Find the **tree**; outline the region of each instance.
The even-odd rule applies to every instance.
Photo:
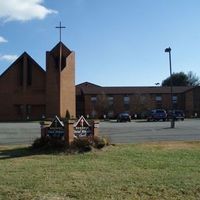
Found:
[[[188,79],[187,75],[183,72],[178,72],[180,73],[173,73],[172,76],[172,82],[173,86],[187,86],[188,84]],[[166,79],[162,81],[162,86],[170,86],[171,82],[170,83],[171,79],[169,76],[167,79],[166,77]]]
[[[188,74],[183,73],[185,72],[173,73],[172,76],[172,82],[173,86],[196,86],[200,85],[200,80],[198,76],[191,71],[189,71]],[[169,77],[167,78],[166,79],[162,81],[162,86],[170,86],[171,84],[171,78]]]
[[[197,73],[193,73],[192,71],[189,71],[187,75],[188,79],[188,85],[193,86],[199,86],[200,85],[200,81],[199,77],[195,74]]]

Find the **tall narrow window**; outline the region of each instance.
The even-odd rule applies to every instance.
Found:
[[[124,96],[123,98],[124,106],[124,110],[128,112],[130,108],[130,97],[128,96]]]
[[[29,87],[32,83],[32,65],[29,59],[27,61],[27,84]]]
[[[108,105],[111,106],[113,105],[114,98],[111,96],[109,96],[108,99]]]
[[[26,105],[26,112],[29,116],[31,113],[31,105]]]
[[[177,96],[173,96],[172,99],[173,99],[173,103],[177,103],[178,99],[178,97]]]
[[[16,61],[17,69],[17,78],[16,76],[17,80],[17,86],[23,86],[24,74],[23,75],[24,67],[24,61],[22,56],[21,58],[20,58]]]
[[[162,96],[161,95],[157,95],[155,98],[156,104],[156,108],[162,108]]]
[[[178,105],[178,97],[177,96],[173,96],[172,98],[173,104],[173,108],[176,109],[177,109]]]
[[[97,97],[95,96],[91,96],[91,104],[92,108],[91,115],[94,119],[97,114],[97,110],[96,112],[97,106]]]
[[[124,105],[128,105],[130,102],[130,97],[128,96],[124,96]]]
[[[24,79],[23,74],[23,62],[19,67],[19,85],[22,86],[23,86],[23,77]]]

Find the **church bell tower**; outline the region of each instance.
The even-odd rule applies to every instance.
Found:
[[[50,51],[46,52],[46,118],[57,116],[63,118],[71,116],[71,118],[76,117],[76,107],[75,109],[76,102],[75,95],[76,97],[75,90],[75,53],[67,48],[61,41],[61,29],[62,27],[60,22],[60,27],[55,27],[60,29],[60,42]]]

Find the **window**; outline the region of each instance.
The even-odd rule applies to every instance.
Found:
[[[26,105],[26,113],[29,114],[31,113],[31,105]]]
[[[159,95],[160,96],[156,96],[155,100],[158,101],[162,101],[162,97]]]
[[[23,81],[24,77],[22,76],[24,76],[23,71],[23,64],[19,66],[19,85],[22,86],[23,86]]]
[[[124,110],[128,112],[130,108],[130,97],[129,96],[125,96],[123,97],[124,105]]]
[[[159,108],[157,109],[162,108],[162,96],[161,95],[157,95],[155,98],[156,102],[156,108]]]
[[[130,97],[128,96],[124,96],[124,104],[127,105],[130,103]]]
[[[141,104],[144,104],[146,100],[146,97],[143,93],[140,97],[140,100]]]
[[[27,65],[27,84],[29,87],[32,83],[32,64],[28,58]]]
[[[113,105],[114,98],[111,96],[109,96],[108,99],[108,103],[109,105]]]
[[[93,110],[91,114],[93,118],[96,114],[96,110],[95,112],[97,105],[97,97],[96,96],[92,96],[91,99],[91,106]]]
[[[91,98],[91,102],[96,103],[97,99],[97,97],[96,96],[92,96]]]
[[[177,96],[173,96],[172,98],[173,104],[173,108],[176,109],[177,109],[178,105],[177,102],[178,104],[178,97]]]
[[[178,97],[176,96],[174,96],[172,97],[173,103],[177,103],[178,99]]]

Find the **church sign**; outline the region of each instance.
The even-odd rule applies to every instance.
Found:
[[[56,115],[55,117],[51,124],[48,128],[47,133],[50,137],[58,137],[60,138],[64,136],[64,125],[62,121],[60,121],[60,120]]]
[[[74,124],[74,135],[78,137],[84,137],[88,136],[92,134],[92,127],[86,120],[83,116],[81,116],[78,121]]]

